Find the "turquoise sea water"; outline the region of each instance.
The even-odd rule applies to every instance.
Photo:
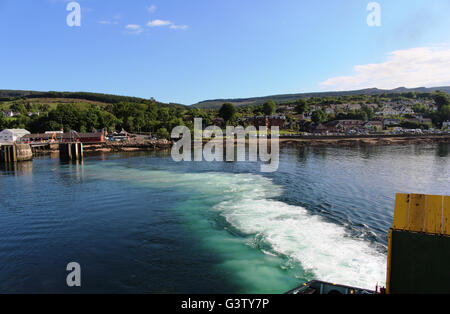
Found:
[[[317,279],[374,289],[376,284],[383,285],[385,280],[387,234],[392,222],[395,193],[450,194],[450,144],[343,148],[285,148],[281,150],[279,170],[273,173],[260,173],[258,163],[190,162],[175,163],[167,153],[141,153],[98,155],[85,158],[84,163],[72,164],[62,163],[57,159],[46,157],[0,170],[0,292],[64,292],[215,293],[282,293],[306,281]],[[66,265],[70,262],[79,262],[82,273],[82,288],[69,288],[66,284]]]

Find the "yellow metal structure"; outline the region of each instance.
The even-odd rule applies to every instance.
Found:
[[[386,291],[390,293],[390,285],[392,273],[392,244],[393,232],[401,231],[424,234],[435,235],[441,238],[450,236],[450,196],[429,195],[417,194],[397,194],[396,196],[393,223],[392,227],[389,232],[388,243],[388,247]]]
[[[396,230],[402,230],[416,232],[422,232],[431,234],[450,235],[450,196],[429,195],[417,194],[397,194],[396,198],[393,224],[392,228]]]

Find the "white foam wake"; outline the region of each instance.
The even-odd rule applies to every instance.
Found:
[[[349,236],[344,226],[325,221],[322,217],[310,214],[305,208],[288,204],[272,199],[283,192],[282,187],[276,185],[269,179],[260,175],[253,174],[209,173],[179,173],[168,171],[147,171],[115,168],[114,179],[123,178],[135,183],[179,190],[192,191],[194,195],[199,195],[202,201],[213,204],[212,209],[219,212],[233,227],[244,233],[257,238],[269,246],[272,252],[262,251],[267,254],[275,253],[283,255],[299,263],[307,271],[313,272],[316,279],[338,283],[352,285],[363,288],[374,289],[376,284],[384,285],[386,276],[386,255],[379,252],[366,240]],[[110,177],[113,169],[109,168],[105,175]]]
[[[222,214],[230,224],[244,233],[254,235],[270,246],[274,252],[281,254],[300,262],[303,268],[314,273],[317,279],[338,283],[358,286],[363,288],[374,289],[376,284],[384,285],[386,268],[386,256],[375,249],[368,241],[350,237],[343,226],[325,221],[322,217],[309,214],[306,209],[263,197],[264,192],[270,196],[279,193],[279,187],[268,183],[266,178],[258,178],[258,182],[246,182],[251,185],[241,189],[242,193],[239,197],[224,201],[213,208]]]

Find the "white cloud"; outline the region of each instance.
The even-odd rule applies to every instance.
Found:
[[[127,29],[131,29],[133,30],[140,29],[140,26],[136,24],[129,24],[125,26]]]
[[[112,19],[106,19],[98,21],[97,23],[105,25],[117,25],[119,20],[121,19],[121,15],[119,14],[115,14]]]
[[[170,29],[175,29],[186,30],[188,27],[188,25],[177,25],[170,21],[166,20],[155,19],[147,23],[147,26],[150,27],[158,27],[169,26]]]
[[[188,28],[188,26],[186,25],[177,25],[174,24],[170,25],[170,28],[173,29],[179,29],[184,30]]]
[[[151,5],[147,7],[147,11],[150,13],[151,13],[155,12],[157,7],[155,5]]]
[[[116,21],[102,20],[97,22],[100,24],[109,25],[114,24],[114,25],[119,23]]]
[[[140,25],[134,24],[129,24],[124,27],[128,30],[128,33],[135,34],[139,34],[143,31]]]
[[[172,25],[173,23],[169,21],[165,20],[156,19],[156,20],[151,21],[147,23],[147,26],[152,27],[158,27]]]
[[[376,87],[383,89],[390,89],[400,87],[405,87],[409,88],[418,87],[429,87],[450,85],[450,45],[446,44],[415,48],[404,50],[399,50],[388,53],[387,61],[380,63],[361,65],[354,66],[354,74],[346,76],[332,77],[318,84],[323,88],[330,90],[350,90]]]

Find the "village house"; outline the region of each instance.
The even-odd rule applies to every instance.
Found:
[[[311,113],[317,110],[322,109],[321,105],[309,105],[309,110]]]
[[[396,108],[400,113],[402,115],[414,115],[414,110],[409,107],[405,106],[400,106]]]
[[[6,110],[8,111],[2,111],[3,116],[6,117],[10,117],[8,118],[14,117],[20,114],[11,110]]]
[[[344,104],[344,111],[348,112],[352,110],[361,110],[362,107],[361,104]]]
[[[274,126],[278,126],[280,129],[285,127],[286,121],[286,116],[282,115],[275,115],[267,117],[268,121],[267,127],[270,128]]]
[[[40,116],[40,111],[36,111],[38,112],[29,112],[28,115],[29,117],[36,116],[34,115],[39,116]]]
[[[327,134],[330,132],[330,128],[327,125],[321,124],[319,125],[314,129],[312,133],[317,134]]]
[[[379,131],[383,130],[383,122],[381,121],[368,121],[370,122],[366,122],[364,125],[365,128],[371,131]]]
[[[320,126],[323,126],[318,130],[322,129],[322,130],[327,132],[328,133],[338,133],[342,130],[339,126],[338,128],[339,122],[338,120],[333,120],[335,121],[330,121]]]
[[[282,105],[279,105],[276,111],[278,112],[276,113],[281,113],[294,112],[295,110],[295,105],[291,104],[286,104]]]
[[[423,124],[432,123],[432,120],[429,118],[425,118],[421,115],[416,115],[415,117],[419,122]]]
[[[267,126],[267,121],[266,117],[262,116],[253,116],[249,117],[245,117],[237,121],[241,124],[247,125],[254,126],[257,128],[261,126]]]
[[[312,116],[312,112],[310,111],[303,113],[303,119],[307,119],[311,117]]]
[[[257,128],[265,126],[265,127],[270,128],[274,126],[278,126],[280,129],[285,127],[286,125],[286,116],[282,115],[273,115],[271,116],[262,116],[246,117],[238,121],[257,127],[255,128]]]
[[[289,111],[294,111],[295,110],[295,106],[293,105],[288,105],[287,107],[286,105],[286,110]]]
[[[336,120],[336,128],[337,130],[341,130],[345,132],[348,132],[346,131],[357,129],[362,127],[364,123],[364,121],[360,120]]]
[[[376,110],[378,108],[378,104],[373,103],[371,104],[367,104],[365,105],[373,110]]]
[[[426,102],[422,102],[422,103],[428,110],[433,111],[437,111],[438,109],[438,108],[434,101],[424,101]]]
[[[385,106],[382,110],[375,113],[375,115],[380,116],[385,116],[400,115],[400,112],[396,110],[391,107]]]
[[[324,124],[321,124],[314,129],[312,133],[346,133],[351,130],[358,130],[363,128],[364,122],[361,120],[334,120],[328,122]]]
[[[383,125],[386,127],[392,127],[397,126],[401,124],[401,120],[399,119],[391,119],[387,118],[389,119],[384,119],[383,121]]]

